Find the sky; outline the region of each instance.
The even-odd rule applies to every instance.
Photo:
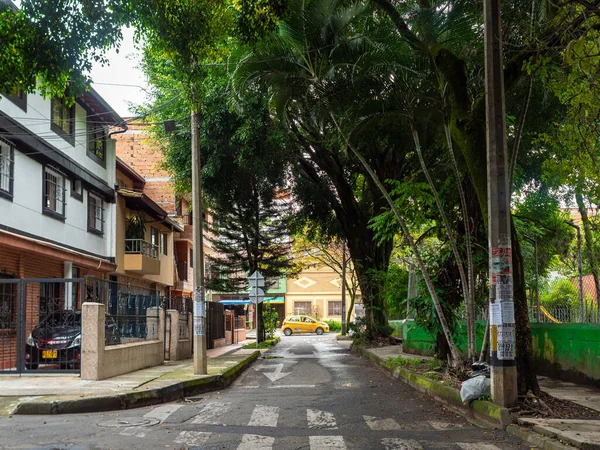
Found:
[[[113,49],[107,54],[110,64],[104,67],[95,62],[91,74],[93,81],[93,87],[122,118],[132,116],[129,108],[130,102],[137,106],[145,101],[147,84],[144,76],[138,65],[141,59],[141,51],[135,48],[133,38],[133,29],[123,28],[123,39],[118,53]]]
[[[110,64],[102,67],[99,63],[94,63],[91,75],[94,82],[93,87],[121,117],[131,117],[130,103],[137,105],[142,104],[146,97],[145,89],[147,85],[144,75],[138,67],[141,59],[141,51],[135,48],[133,39],[134,29],[122,28],[123,39],[118,53],[113,49],[107,53]],[[17,7],[21,7],[21,0],[13,0]]]

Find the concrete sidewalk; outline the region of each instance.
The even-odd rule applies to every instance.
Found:
[[[193,375],[193,359],[171,362],[100,381],[82,380],[79,375],[67,374],[12,376],[0,376],[0,414],[42,414],[92,412],[131,408],[172,401],[180,398],[226,387],[261,354],[257,350],[243,350],[242,346],[253,341],[245,341],[241,343],[207,351],[208,375]]]
[[[565,450],[572,447],[584,449],[600,449],[600,420],[546,419],[532,419],[520,418],[517,423],[528,428],[519,427],[513,424],[507,427],[507,432],[512,435],[518,437],[531,446],[537,448],[545,450]],[[600,390],[593,387],[585,386],[553,379],[547,377],[537,376],[541,390],[556,398],[568,400],[592,410],[600,411]],[[388,346],[368,349],[367,351],[383,361],[400,356],[407,359],[433,359],[430,357],[403,353],[402,345]]]

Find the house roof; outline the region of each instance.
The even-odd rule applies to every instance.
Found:
[[[180,224],[168,217],[168,213],[164,210],[151,199],[142,192],[137,191],[125,188],[118,188],[116,193],[125,199],[126,206],[130,209],[139,211],[143,211],[155,219],[172,228],[182,233],[184,230]]]

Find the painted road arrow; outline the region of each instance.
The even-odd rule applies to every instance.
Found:
[[[283,378],[288,375],[292,373],[290,372],[286,373],[282,372],[282,371],[284,364],[278,364],[276,365],[268,365],[270,366],[263,365],[256,368],[254,369],[257,370],[262,370],[268,367],[275,367],[275,371],[273,372],[263,372],[263,374],[273,382]]]

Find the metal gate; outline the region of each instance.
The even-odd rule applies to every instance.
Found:
[[[225,328],[224,305],[216,302],[207,302],[207,320],[206,324],[207,328],[206,332],[207,338],[207,348],[210,349],[214,348],[214,341],[225,337]]]
[[[0,279],[0,373],[38,373],[67,372],[80,373],[81,340],[81,304],[85,298],[86,290],[85,279],[41,278],[37,279]]]

